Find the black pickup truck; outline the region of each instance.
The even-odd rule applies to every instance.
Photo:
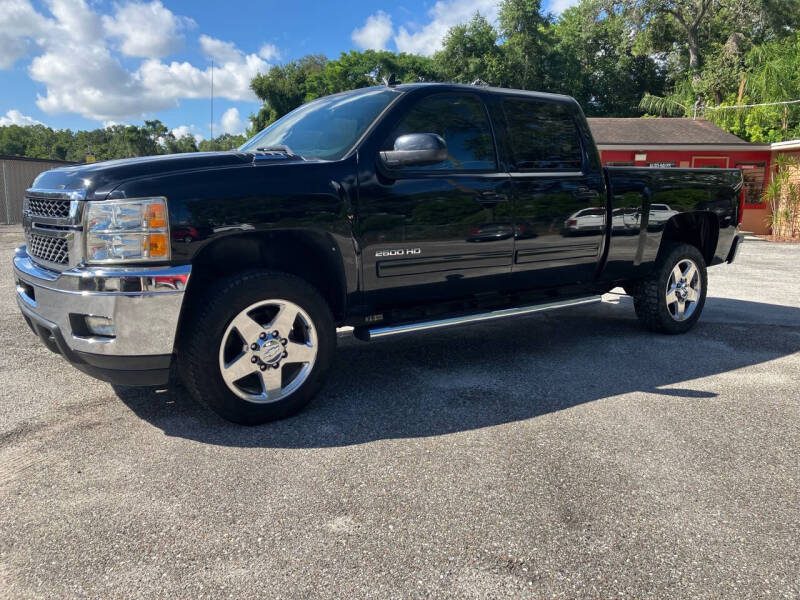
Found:
[[[737,222],[741,176],[738,170],[604,168],[579,105],[568,96],[448,84],[409,84],[362,89],[315,100],[281,118],[235,151],[150,157],[65,167],[40,174],[24,200],[25,243],[13,258],[18,303],[25,319],[44,344],[90,375],[121,385],[166,385],[174,365],[192,394],[229,420],[253,425],[289,415],[306,405],[320,388],[333,362],[338,327],[353,326],[355,337],[364,340],[599,301],[600,295],[619,285],[633,296],[636,313],[648,329],[672,334],[687,332],[699,319],[707,293],[706,266],[733,261],[740,243]]]

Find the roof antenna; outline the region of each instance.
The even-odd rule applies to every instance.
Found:
[[[211,63],[211,110],[210,133],[210,137],[213,141],[214,107],[213,109],[214,96],[214,62],[212,58]]]
[[[399,82],[398,82],[395,74],[391,73],[388,78],[384,77],[383,80],[384,85],[388,87],[396,86]]]

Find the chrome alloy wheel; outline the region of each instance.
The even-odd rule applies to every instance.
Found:
[[[683,321],[691,317],[695,310],[702,293],[702,280],[700,272],[695,263],[690,259],[684,258],[677,263],[670,274],[666,289],[666,302],[668,310],[672,318],[677,321]]]
[[[317,334],[313,323],[307,312],[297,305],[287,300],[271,299],[255,303],[241,311],[231,322],[223,335],[219,351],[219,365],[222,377],[228,388],[242,399],[256,403],[271,403],[283,399],[299,388],[308,378],[315,364],[318,348]]]

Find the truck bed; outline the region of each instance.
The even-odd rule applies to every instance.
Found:
[[[707,221],[706,235],[715,236],[714,251],[706,259],[709,265],[725,261],[735,237],[739,218],[739,207],[742,184],[741,172],[737,169],[700,169],[633,167],[604,167],[607,182],[609,223],[607,227],[610,236],[602,278],[611,280],[646,271],[656,258],[664,231],[671,219],[703,219]]]

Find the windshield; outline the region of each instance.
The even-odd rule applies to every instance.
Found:
[[[308,159],[337,160],[343,158],[377,117],[399,93],[395,90],[384,88],[322,98],[301,106],[270,125],[243,145],[239,150],[255,152],[259,149],[281,149]]]

